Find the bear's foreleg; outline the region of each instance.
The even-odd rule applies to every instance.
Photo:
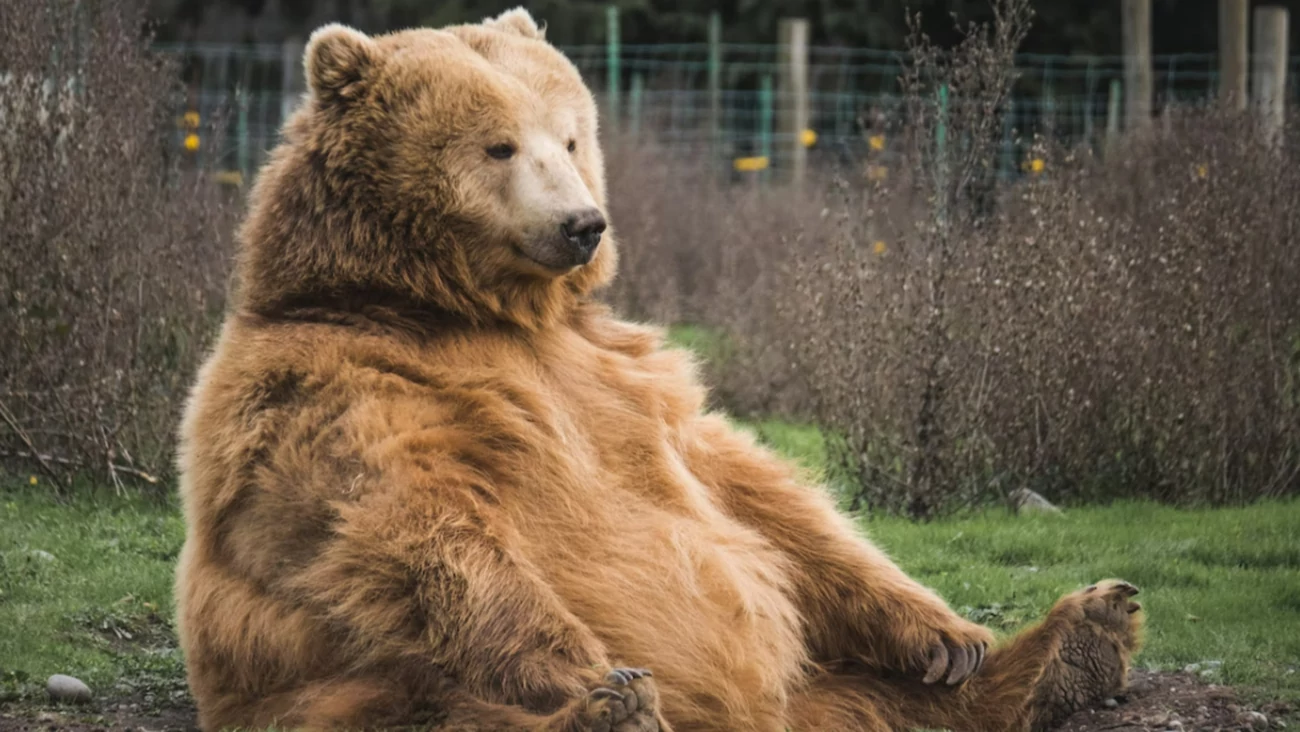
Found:
[[[341,504],[332,535],[310,564],[289,579],[290,589],[339,630],[332,636],[353,668],[395,669],[394,679],[422,677],[452,682],[457,692],[485,703],[484,710],[498,705],[517,706],[516,716],[561,722],[561,717],[546,716],[568,708],[580,717],[591,704],[591,690],[607,687],[608,663],[603,645],[565,606],[528,563],[508,543],[509,528],[497,518],[480,513],[469,489],[459,492],[454,481],[442,480],[370,495],[355,503]],[[436,697],[442,692],[431,688],[425,693]]]
[[[848,659],[880,671],[900,671],[933,684],[957,684],[979,668],[993,635],[986,629],[957,615],[934,593],[904,574],[884,553],[860,536],[820,490],[800,484],[787,465],[733,430],[723,419],[709,416],[698,420],[682,438],[691,471],[716,493],[717,499],[733,517],[758,531],[794,562],[794,597],[805,620],[810,651],[814,660],[828,664]]]

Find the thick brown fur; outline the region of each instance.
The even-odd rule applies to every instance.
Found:
[[[538,230],[513,224],[560,190],[606,208],[594,104],[573,67],[547,43],[530,15],[516,11],[481,25],[368,37],[335,25],[314,34],[305,59],[311,91],[255,188],[242,240],[236,303],[191,398],[183,427],[182,490],[188,533],[177,577],[180,635],[203,727],[352,728],[424,723],[443,730],[889,730],[921,725],[984,730],[1036,729],[1119,688],[1136,642],[1136,606],[1114,582],[1065,597],[1041,625],[1011,641],[961,684],[992,637],[907,576],[840,517],[819,489],[802,485],[789,467],[705,408],[691,358],[663,345],[659,331],[618,321],[590,295],[613,275],[616,247],[607,233],[591,261],[567,269],[543,268],[529,252],[547,253]],[[505,135],[519,150],[508,162],[487,155]]]

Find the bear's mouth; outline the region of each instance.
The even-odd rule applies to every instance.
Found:
[[[596,248],[586,249],[568,245],[567,241],[561,247],[549,242],[540,246],[515,243],[512,248],[519,257],[543,269],[548,275],[562,275],[589,263],[595,256]]]

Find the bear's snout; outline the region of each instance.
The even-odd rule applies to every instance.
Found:
[[[580,211],[570,214],[561,225],[561,232],[569,244],[575,247],[576,258],[579,264],[586,264],[591,260],[603,234],[607,226],[605,219],[600,211],[594,208]]]

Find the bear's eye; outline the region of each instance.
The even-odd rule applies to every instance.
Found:
[[[576,151],[576,141],[572,139],[568,140],[567,148],[568,152],[572,153]]]
[[[486,150],[487,154],[491,157],[498,160],[509,160],[516,152],[514,145],[506,143],[490,146]]]

